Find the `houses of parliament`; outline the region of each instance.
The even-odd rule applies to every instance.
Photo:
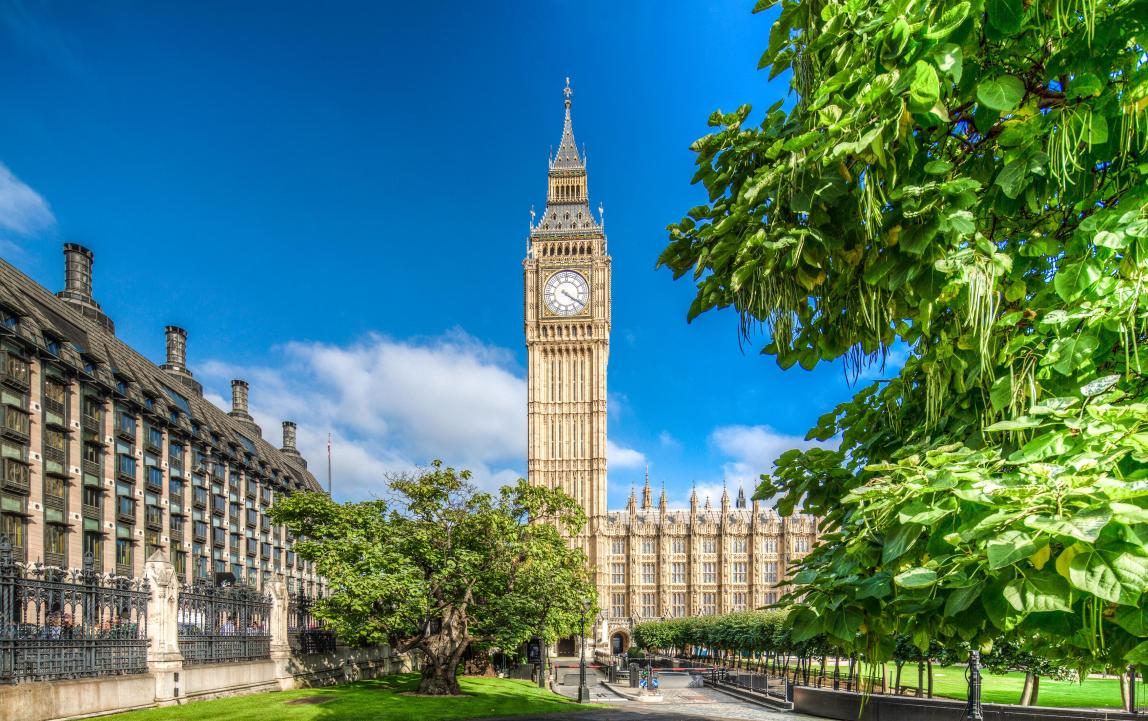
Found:
[[[589,201],[585,158],[576,145],[571,120],[572,90],[566,81],[564,126],[557,151],[549,160],[546,210],[532,221],[524,266],[524,313],[528,366],[528,475],[531,483],[561,489],[578,501],[588,517],[587,526],[573,542],[584,549],[592,568],[602,614],[595,623],[592,638],[595,647],[618,653],[630,647],[632,625],[654,619],[724,613],[767,606],[782,594],[789,564],[807,553],[817,538],[817,521],[807,514],[783,518],[757,501],[748,502],[741,488],[734,499],[725,491],[716,506],[707,497],[702,504],[694,492],[688,510],[669,509],[664,488],[655,502],[647,473],[640,499],[633,490],[625,510],[607,510],[607,375],[611,326],[611,263],[601,210],[594,216]],[[573,652],[574,646],[568,643],[558,653]]]

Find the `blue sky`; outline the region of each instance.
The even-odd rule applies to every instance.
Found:
[[[220,403],[233,376],[250,381],[252,409],[271,439],[285,416],[299,422],[302,449],[322,477],[327,432],[334,434],[336,496],[369,496],[384,473],[437,457],[473,468],[484,485],[512,479],[525,472],[525,402],[521,267],[531,206],[544,206],[547,153],[561,138],[563,78],[571,76],[575,135],[588,151],[591,204],[604,203],[614,277],[613,336],[609,372],[610,506],[619,508],[649,462],[651,478],[681,504],[695,481],[704,493],[750,481],[826,411],[851,394],[839,365],[784,372],[753,348],[739,349],[733,312],[712,313],[686,325],[692,285],[654,267],[670,224],[705,197],[692,178],[691,141],[705,133],[708,114],[749,102],[761,110],[786,93],[787,85],[756,70],[773,14],[751,15],[752,2],[324,3],[256,2],[0,3],[0,254],[50,289],[62,285],[62,241],[80,242],[95,250],[95,294],[127,342],[161,362],[164,324],[179,324],[189,331],[189,363]]]

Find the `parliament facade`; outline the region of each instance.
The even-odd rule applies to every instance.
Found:
[[[256,585],[283,573],[290,589],[314,595],[321,583],[310,564],[296,557],[287,531],[271,522],[267,510],[277,496],[299,489],[322,490],[295,447],[296,425],[285,420],[281,448],[267,441],[247,410],[249,387],[243,380],[232,381],[232,410],[225,412],[206,400],[186,361],[187,333],[179,327],[166,327],[166,359],[162,365],[154,364],[116,337],[114,324],[92,296],[93,253],[80,245],[65,244],[65,288],[55,295],[0,259],[0,535],[17,561],[80,569],[88,556],[96,572],[142,578],[145,559],[162,550],[183,582],[233,580]]]
[[[755,501],[748,504],[741,489],[733,501],[725,491],[717,507],[692,495],[689,510],[669,510],[664,488],[655,504],[647,475],[640,502],[634,491],[625,510],[607,511],[607,372],[611,324],[611,265],[601,208],[596,218],[590,208],[584,155],[575,144],[571,116],[571,89],[566,84],[564,129],[557,152],[550,158],[546,209],[532,220],[524,267],[524,310],[528,368],[528,475],[531,483],[562,489],[579,502],[589,518],[584,531],[571,541],[585,550],[594,573],[602,617],[595,625],[593,644],[617,653],[628,648],[634,623],[662,618],[717,614],[760,607],[778,600],[790,564],[808,552],[817,538],[817,518],[798,514],[786,519]]]

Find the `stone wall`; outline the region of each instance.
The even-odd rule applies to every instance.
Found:
[[[386,646],[359,649],[340,646],[332,653],[288,657],[280,661],[255,661],[240,663],[200,665],[155,673],[0,686],[0,721],[57,721],[250,693],[332,685],[409,671],[414,667],[411,658],[394,655]]]
[[[394,654],[389,647],[353,648],[340,646],[328,653],[294,655],[288,642],[286,585],[281,578],[266,585],[272,600],[270,621],[271,641],[269,658],[242,662],[186,665],[179,649],[176,604],[178,581],[175,572],[162,553],[156,552],[144,567],[152,595],[148,604],[147,621],[149,643],[148,673],[39,682],[0,686],[0,721],[59,721],[233,695],[337,684],[412,670],[413,658]]]

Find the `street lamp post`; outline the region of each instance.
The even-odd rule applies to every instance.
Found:
[[[589,689],[586,684],[585,633],[585,628],[586,616],[589,611],[591,606],[591,602],[589,598],[583,598],[581,607],[580,622],[580,680],[578,692],[578,703],[587,703],[590,699]]]

